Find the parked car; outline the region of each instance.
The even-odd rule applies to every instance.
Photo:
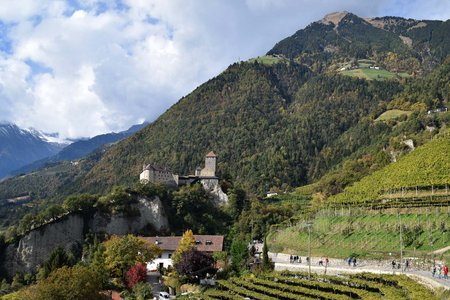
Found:
[[[159,295],[159,300],[163,300],[170,299],[170,297],[169,293],[165,292],[160,292]]]

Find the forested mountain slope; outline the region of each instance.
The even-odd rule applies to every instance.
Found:
[[[218,173],[223,178],[230,178],[239,185],[260,195],[273,187],[285,189],[314,181],[339,166],[347,159],[356,159],[370,152],[372,164],[383,166],[389,162],[389,157],[378,153],[385,146],[395,152],[405,136],[420,135],[419,145],[426,127],[440,121],[438,128],[447,122],[425,117],[427,110],[448,105],[448,60],[443,62],[448,53],[448,35],[443,34],[450,22],[408,20],[396,18],[363,19],[345,12],[338,18],[332,16],[311,25],[279,43],[271,51],[271,63],[256,59],[248,62],[235,63],[222,73],[200,86],[173,106],[149,126],[98,155],[98,160],[82,170],[87,174],[63,181],[56,187],[35,198],[60,198],[72,192],[106,192],[113,184],[132,185],[137,181],[142,165],[151,162],[168,166],[177,174],[188,174],[203,163],[204,155],[211,150],[218,154]],[[388,80],[367,80],[343,76],[333,68],[347,61],[356,61],[361,58],[371,60],[394,72],[407,68],[412,77],[406,79],[398,77]],[[34,191],[31,183],[39,178],[40,172],[32,174],[36,178],[25,183],[24,178],[14,178],[0,186],[0,199]],[[409,111],[410,118],[385,122],[374,122],[381,113],[394,108]],[[427,42],[423,38],[430,29],[434,34]],[[440,65],[439,70],[427,75],[432,68]]]
[[[450,50],[450,44],[448,40],[448,33],[450,29],[450,21],[436,21],[405,19],[397,17],[367,18],[362,18],[347,12],[340,12],[327,15],[321,20],[310,25],[278,43],[269,51],[267,55],[280,55],[306,64],[317,70],[323,70],[336,68],[336,64],[348,60],[354,60],[360,58],[372,58],[379,64],[389,69],[400,70],[405,70],[409,72],[419,72],[428,71],[445,59]]]

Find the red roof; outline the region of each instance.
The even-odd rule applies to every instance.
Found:
[[[223,243],[224,237],[219,235],[194,235],[196,242],[196,247],[198,251],[205,252],[217,252],[223,250]],[[161,237],[155,236],[157,237],[141,237],[146,241],[152,244],[156,244],[163,250],[173,251],[177,248],[180,241],[182,237],[180,236],[167,236]]]
[[[208,157],[217,157],[217,155],[212,151],[211,151],[205,156]]]

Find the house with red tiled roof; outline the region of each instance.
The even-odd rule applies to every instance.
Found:
[[[177,248],[182,236],[168,236],[160,237],[156,236],[154,237],[140,237],[150,243],[159,246],[162,250],[162,254],[152,262],[147,263],[147,269],[151,271],[155,271],[159,268],[167,268],[172,265],[171,257],[173,253]],[[224,236],[218,235],[194,235],[195,242],[197,250],[203,252],[211,254],[215,252],[219,252],[223,250],[223,246]]]

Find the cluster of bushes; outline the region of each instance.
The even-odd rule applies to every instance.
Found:
[[[60,247],[55,248],[48,258],[38,270],[36,274],[16,274],[11,284],[4,279],[0,286],[0,295],[2,300],[23,300],[40,299],[44,300],[75,299],[105,299],[108,290],[122,291],[123,298],[131,300],[138,299],[148,299],[153,293],[151,284],[146,283],[147,272],[145,263],[155,258],[161,251],[159,247],[147,243],[143,240],[134,236],[128,235],[121,237],[114,236],[101,243],[95,238],[92,243],[86,246],[83,252],[83,260],[77,262],[74,255]]]

